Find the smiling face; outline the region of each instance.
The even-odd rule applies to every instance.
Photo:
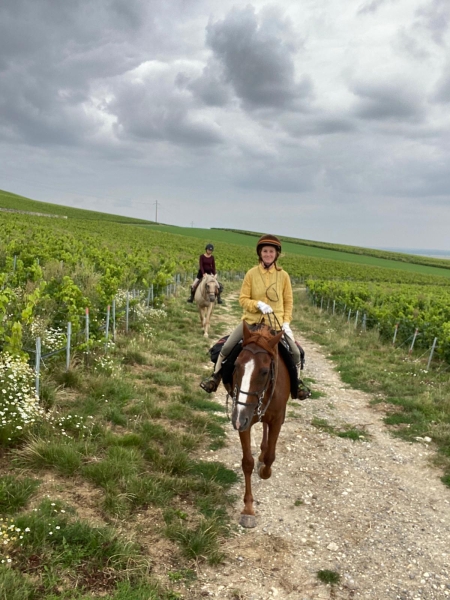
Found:
[[[263,246],[261,249],[260,254],[262,261],[267,265],[271,264],[276,260],[277,256],[277,251],[275,247],[273,246]]]

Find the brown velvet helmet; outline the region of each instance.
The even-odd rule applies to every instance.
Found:
[[[260,258],[260,251],[263,246],[274,246],[277,251],[277,258],[281,252],[282,248],[280,240],[276,236],[269,234],[265,234],[258,240],[256,248],[257,253]]]

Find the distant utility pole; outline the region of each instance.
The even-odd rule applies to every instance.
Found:
[[[193,220],[192,222],[191,220],[191,228],[193,228],[194,224]]]
[[[155,222],[158,223],[158,202],[156,199],[155,206]]]

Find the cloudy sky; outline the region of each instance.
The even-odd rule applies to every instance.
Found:
[[[36,199],[154,220],[157,202],[159,221],[178,225],[202,227],[233,227],[364,246],[450,249],[450,4],[449,0],[280,0],[275,3],[262,1],[192,0],[0,0],[0,188]]]

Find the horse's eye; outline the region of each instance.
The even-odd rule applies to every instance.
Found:
[[[269,369],[267,368],[262,368],[260,371],[261,375],[265,376],[269,373]]]

